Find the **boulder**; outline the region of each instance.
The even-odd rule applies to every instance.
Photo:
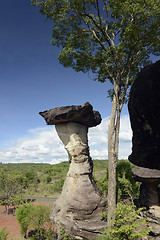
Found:
[[[98,111],[94,111],[92,106],[90,103],[86,102],[85,104],[81,105],[77,105],[59,107],[45,111],[38,113],[45,119],[47,124],[50,125],[54,125],[58,123],[67,122],[74,122],[81,123],[89,127],[97,126],[97,125],[101,123],[101,116],[99,112]]]
[[[137,77],[133,84],[131,88],[128,106],[130,117],[131,125],[133,133],[132,146],[132,153],[129,157],[129,160],[133,163],[138,166],[155,169],[160,169],[160,60],[155,63],[147,66],[143,68]]]

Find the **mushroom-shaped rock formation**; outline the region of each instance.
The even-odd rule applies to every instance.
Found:
[[[50,125],[56,125],[57,123],[74,122],[80,123],[88,127],[91,127],[96,126],[101,123],[101,116],[99,112],[98,111],[94,111],[92,106],[90,103],[86,102],[85,104],[76,106],[76,105],[69,106],[59,107],[42,112],[38,113],[45,119],[47,124]]]
[[[101,215],[107,202],[101,195],[92,176],[93,167],[93,163],[89,153],[88,140],[87,133],[88,135],[88,127],[92,127],[98,125],[101,121],[101,117],[98,111],[93,111],[92,105],[85,103],[87,104],[76,106],[70,106],[55,108],[48,111],[41,112],[40,115],[44,117],[48,125],[55,125],[56,130],[60,138],[64,144],[69,156],[70,167],[60,196],[53,206],[50,216],[51,220],[55,221],[57,226],[62,225],[72,235],[78,237],[78,239],[89,239],[87,240],[95,239],[102,231],[107,224],[101,220]]]
[[[132,150],[132,154],[129,156],[129,160],[133,163],[138,166],[149,168],[158,169],[160,170],[160,61],[157,61],[156,63],[146,66],[139,74],[133,84],[130,93],[129,102],[128,106],[129,110],[131,125],[133,132],[133,136],[132,143],[133,145]]]

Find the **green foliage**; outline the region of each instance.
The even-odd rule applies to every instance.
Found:
[[[108,175],[107,177],[108,174],[105,175],[107,176],[100,177],[99,179],[95,179],[95,181],[97,185],[98,188],[103,195],[104,196],[106,197],[108,193]]]
[[[50,183],[52,181],[52,177],[51,176],[47,176],[46,181],[48,183]]]
[[[9,180],[11,178],[16,179],[18,187],[22,189],[22,193],[24,192],[25,196],[32,196],[36,197],[41,196],[53,196],[59,194],[62,190],[65,178],[69,168],[69,162],[64,162],[55,165],[45,164],[0,164],[0,179],[4,178]],[[134,166],[128,161],[124,160],[119,160],[117,168],[118,195],[118,198],[121,199],[129,196],[133,198],[138,196],[139,192],[139,183],[136,183],[132,177],[131,170]],[[108,160],[93,160],[93,166],[94,164],[93,173],[94,177],[98,187],[104,196],[107,196],[108,192]],[[0,186],[4,182],[0,181]],[[2,188],[1,186],[0,192],[2,192]],[[4,191],[5,193],[9,191]],[[17,195],[20,196],[20,194]]]
[[[54,184],[54,191],[56,192],[61,193],[63,187],[64,181],[64,179],[60,178],[62,179],[57,180]]]
[[[32,231],[32,236],[28,239],[33,240],[52,240],[57,239],[57,238],[54,232],[51,228],[47,229],[43,227],[44,228],[40,228],[33,232]]]
[[[113,224],[111,228],[107,231],[107,229],[100,239],[103,240],[108,240],[106,239],[113,240],[134,240],[139,239],[146,236],[148,233],[149,235],[150,230],[147,228],[145,219],[140,218],[139,214],[143,209],[141,208],[137,210],[134,209],[136,208],[132,205],[126,205],[125,203],[121,202],[117,204],[117,209],[115,212],[115,220],[111,222]]]
[[[5,226],[0,232],[0,240],[7,240],[7,237],[9,233],[4,231],[6,230],[6,228]]]
[[[158,55],[160,52],[160,32],[159,28],[160,22],[160,17],[159,0],[140,0],[136,1],[126,0],[123,1],[119,0],[100,1],[90,0],[81,1],[77,0],[31,0],[31,3],[39,7],[40,12],[53,21],[53,31],[51,43],[56,46],[61,47],[59,58],[60,63],[67,67],[71,67],[77,71],[87,72],[92,71],[95,75],[95,79],[104,83],[108,78],[111,83],[116,82],[120,88],[119,93],[121,97],[126,94],[126,90],[133,81],[138,72],[140,67],[149,63],[150,53]],[[123,102],[124,98],[119,99]]]
[[[105,196],[107,196],[108,192],[108,160],[93,160],[93,167],[94,165],[93,172],[93,176],[97,185],[97,186],[102,194]]]
[[[30,211],[30,215],[29,213],[31,219],[30,220],[31,227],[33,227],[35,229],[40,229],[43,225],[44,223],[49,221],[49,215],[51,211],[50,207],[45,206],[41,205],[37,205],[37,207],[36,205],[31,213]]]
[[[17,208],[16,211],[16,217],[21,227],[21,232],[22,234],[26,234],[27,230],[37,230],[38,228],[38,231],[42,230],[44,223],[49,222],[49,218],[50,210],[51,210],[49,207],[41,205],[34,206],[31,204],[24,204],[23,206],[19,206],[18,210]]]
[[[0,204],[5,206],[6,207],[6,211],[8,212],[9,206],[13,206],[19,204],[23,199],[23,193],[24,193],[22,184],[21,183],[17,177],[17,176],[12,175],[3,170],[1,171],[0,172]]]
[[[21,233],[22,234],[26,235],[26,233],[30,226],[30,215],[32,212],[34,208],[32,204],[25,204],[22,206],[18,206],[20,207],[16,209],[16,217],[20,225],[20,229]]]
[[[54,165],[46,164],[23,163],[19,164],[0,164],[0,173],[4,172],[6,176],[10,176],[11,177],[16,178],[19,185],[22,189],[26,197],[27,196],[31,196],[35,197],[42,196],[52,196],[57,195],[61,191],[64,180],[68,171],[69,166],[69,162],[62,162],[62,163]],[[4,175],[0,174],[0,178]]]
[[[135,167],[128,161],[124,160],[120,160],[118,163],[117,168],[117,182],[118,194],[118,198],[121,199],[128,197],[129,197],[132,199],[139,196],[139,193],[140,183],[136,182],[133,178],[132,176],[132,172],[131,172],[133,167]]]
[[[60,239],[65,240],[74,240],[75,238],[70,235],[65,231],[64,227],[60,226]]]
[[[140,183],[137,182],[133,179],[131,170],[134,166],[129,161],[125,160],[120,160],[118,161],[117,170],[117,184],[118,198],[119,200],[122,199],[130,197],[132,201],[132,199],[139,196],[139,193]],[[95,179],[97,185],[99,189],[104,196],[107,196],[108,192],[108,169],[106,169],[105,173],[102,177],[96,178]],[[101,171],[100,172],[101,174]],[[95,177],[95,174],[94,175]]]

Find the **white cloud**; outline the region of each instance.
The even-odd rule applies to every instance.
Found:
[[[108,130],[107,132],[109,122],[109,118],[104,118],[106,119],[103,119],[101,124],[94,128],[90,128],[89,133],[89,139],[90,153],[93,159],[97,158],[98,159],[107,159],[108,157]],[[131,146],[132,132],[131,130],[129,116],[127,115],[122,115],[121,117],[120,130],[120,134],[119,138],[120,140],[119,155],[119,159],[127,159],[131,152]]]
[[[55,164],[67,160],[68,156],[63,144],[59,138],[57,134],[54,126],[47,126],[43,128],[30,129],[28,132],[28,135],[22,138],[17,140],[11,147],[4,150],[0,152],[0,162],[11,162],[9,163],[16,162],[43,162]],[[96,127],[90,128],[88,135],[90,151],[90,154],[93,159],[108,159],[107,146],[108,136],[107,130],[108,126],[109,118],[103,119],[101,124]],[[123,115],[121,118],[120,141],[119,158],[126,159],[131,152],[131,138],[132,136],[129,121],[128,115]]]
[[[57,163],[61,162],[63,160],[67,160],[67,154],[53,126],[48,126],[44,128],[33,129],[29,130],[29,135],[26,137],[19,139],[14,143],[12,147],[8,148],[6,151],[0,152],[0,161],[3,162],[40,162]]]
[[[131,130],[129,117],[128,115],[124,115],[121,117],[120,132],[120,141],[123,142],[130,142],[132,138],[132,132]]]

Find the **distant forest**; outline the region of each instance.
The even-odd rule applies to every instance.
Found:
[[[59,195],[62,189],[69,167],[69,162],[66,161],[59,164],[54,165],[43,163],[11,163],[5,164],[1,163],[0,166],[0,177],[1,175],[1,178],[4,173],[7,178],[7,175],[9,179],[16,178],[18,182],[22,185],[25,192],[24,194],[28,196],[41,197],[55,197]],[[93,174],[95,178],[96,182],[99,179],[106,179],[108,162],[107,160],[93,160],[94,166],[94,170]]]

